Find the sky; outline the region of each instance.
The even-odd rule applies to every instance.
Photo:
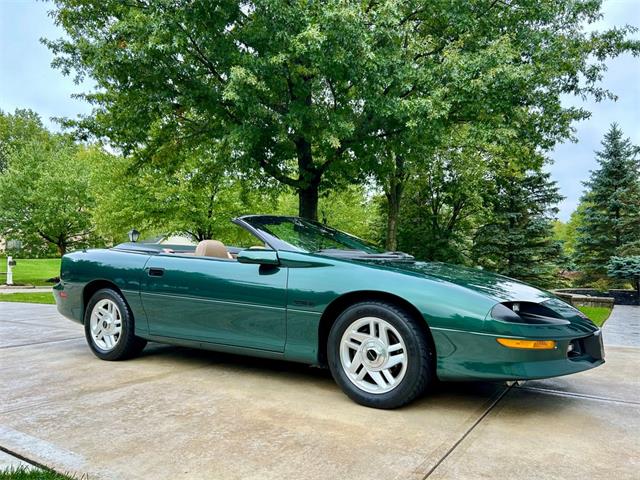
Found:
[[[560,187],[560,193],[566,198],[559,205],[559,218],[565,222],[577,206],[584,189],[582,182],[589,178],[590,171],[598,168],[594,152],[600,150],[602,138],[613,122],[617,123],[624,133],[635,145],[640,145],[640,58],[626,54],[607,62],[608,69],[601,84],[618,96],[617,101],[603,101],[599,103],[592,100],[583,101],[574,97],[567,97],[563,99],[565,105],[580,106],[591,112],[591,118],[575,124],[577,143],[567,142],[557,145],[550,157],[555,161],[548,169]],[[604,0],[602,11],[604,16],[600,22],[589,27],[593,29],[604,29],[627,24],[640,28],[640,0]],[[634,38],[640,38],[637,32]]]
[[[0,110],[13,112],[17,108],[29,108],[39,113],[48,127],[58,129],[52,117],[72,117],[89,112],[90,108],[85,102],[71,98],[71,94],[89,90],[91,84],[75,85],[72,77],[66,77],[50,66],[53,56],[39,40],[42,36],[51,39],[60,37],[62,33],[47,14],[52,7],[51,3],[29,0],[0,0]],[[597,168],[594,152],[600,149],[600,141],[612,122],[617,122],[625,134],[636,144],[640,144],[640,59],[625,55],[608,61],[608,69],[602,84],[618,96],[618,101],[605,101],[598,103],[592,100],[583,101],[574,97],[563,98],[565,105],[582,106],[593,113],[589,119],[576,124],[577,143],[568,142],[558,145],[551,154],[554,163],[548,167],[553,179],[557,181],[562,195],[567,198],[560,203],[559,219],[566,221],[577,205],[584,188],[582,182],[588,178],[590,170]],[[617,25],[629,24],[640,28],[640,0],[605,0],[602,9],[604,17],[599,23],[588,28],[602,29]]]

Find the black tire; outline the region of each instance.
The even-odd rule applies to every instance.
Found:
[[[435,353],[431,351],[424,330],[420,328],[416,320],[405,310],[389,303],[377,301],[365,301],[351,306],[341,313],[332,326],[328,339],[327,352],[328,364],[334,379],[346,394],[354,401],[365,406],[384,409],[392,409],[400,407],[414,400],[426,390],[435,378],[433,367],[433,357]],[[403,341],[407,363],[403,375],[395,386],[390,391],[379,393],[368,392],[359,387],[346,373],[341,360],[341,344],[343,336],[349,327],[368,317],[380,319],[392,326],[401,337],[397,342]],[[359,351],[365,352],[365,341]],[[365,375],[365,381],[374,379]],[[363,371],[365,359],[359,371]],[[391,358],[389,352],[384,358]]]
[[[110,361],[125,360],[136,356],[145,348],[147,341],[134,335],[134,318],[130,309],[125,300],[120,293],[112,289],[106,288],[97,291],[91,298],[86,307],[84,317],[85,336],[88,344],[94,354],[100,359]],[[91,316],[95,306],[103,300],[109,300],[115,304],[120,312],[121,322],[121,331],[114,347],[110,348],[103,348],[96,343],[91,331]]]

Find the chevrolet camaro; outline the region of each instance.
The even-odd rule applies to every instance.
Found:
[[[53,288],[58,310],[65,316],[84,325],[87,343],[96,356],[107,361],[134,357],[150,341],[328,366],[337,384],[353,401],[376,408],[395,408],[414,400],[438,379],[444,381],[481,380],[521,380],[553,377],[587,370],[605,362],[600,330],[583,313],[553,295],[515,280],[475,269],[430,262],[421,262],[402,252],[384,252],[367,242],[323,224],[295,217],[246,215],[232,221],[254,240],[245,248],[227,246],[216,240],[202,240],[196,247],[130,242],[108,249],[77,251],[63,256],[59,283]]]

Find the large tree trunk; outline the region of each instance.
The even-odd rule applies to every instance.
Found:
[[[62,242],[63,243],[57,243],[56,246],[59,254],[62,256],[65,254],[66,254],[66,250],[67,248],[66,243]]]
[[[319,187],[318,182],[314,182],[306,188],[302,188],[298,190],[299,202],[299,216],[311,220],[317,220],[318,216],[317,213],[318,209]]]
[[[397,243],[398,224],[399,214],[399,206],[400,196],[398,190],[394,188],[395,192],[386,195],[388,205],[385,248],[389,251],[396,251],[398,246]]]
[[[400,210],[400,205],[402,196],[404,189],[405,176],[404,159],[400,156],[394,155],[394,169],[390,176],[385,195],[387,199],[387,224],[385,248],[389,251],[396,251],[398,247],[398,225]]]
[[[296,145],[298,165],[299,179],[303,184],[298,187],[299,207],[299,216],[311,220],[317,220],[318,216],[317,212],[318,208],[319,188],[322,173],[314,166],[311,143],[302,137],[296,140]]]

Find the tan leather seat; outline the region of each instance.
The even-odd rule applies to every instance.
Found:
[[[204,240],[199,242],[195,250],[194,255],[197,256],[213,257],[227,259],[233,259],[222,242],[215,240]]]

